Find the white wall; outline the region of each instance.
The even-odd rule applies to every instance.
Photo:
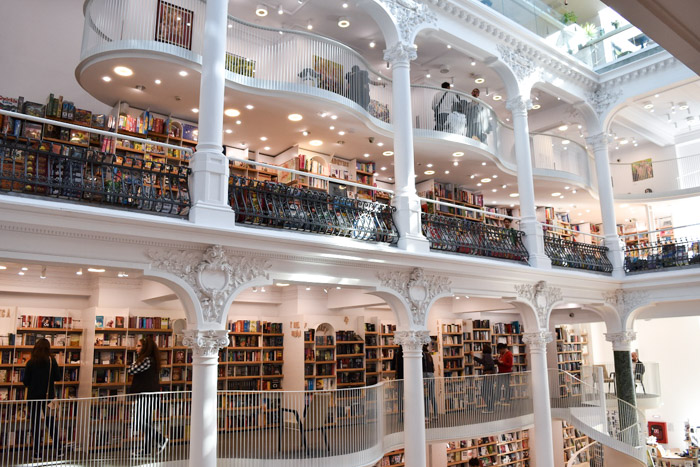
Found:
[[[635,326],[637,337],[632,349],[637,349],[641,360],[645,362],[658,362],[660,367],[661,391],[661,407],[646,412],[647,420],[666,421],[668,425],[669,443],[664,447],[671,448],[684,448],[684,422],[689,419],[692,426],[700,425],[700,399],[698,399],[698,388],[700,388],[700,373],[697,369],[696,356],[700,354],[700,343],[698,339],[700,332],[700,317],[667,318],[648,320],[637,320]],[[591,324],[591,348],[594,364],[613,362],[612,344],[605,341],[603,334],[606,330],[603,323]]]
[[[649,143],[618,150],[611,148],[609,154],[615,194],[637,194],[644,193],[645,189],[650,188],[656,193],[678,190],[678,170],[676,161],[663,162],[659,161],[676,159],[676,152],[674,146],[662,147]],[[653,170],[653,178],[634,182],[632,176],[631,163],[652,158]],[[616,165],[618,158],[623,165]]]

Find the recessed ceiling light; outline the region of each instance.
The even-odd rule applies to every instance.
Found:
[[[329,117],[333,120],[335,120],[339,117],[336,115],[332,115]]]
[[[286,287],[290,285],[289,283],[282,282],[279,282],[275,283],[276,286],[281,287]]]
[[[474,80],[476,84],[481,84],[485,82],[485,79],[481,77],[478,77]]]
[[[564,199],[564,195],[560,195],[559,197],[560,199]]]
[[[554,192],[550,194],[552,195],[550,196],[556,197],[561,195],[561,193],[559,192]]]
[[[686,110],[690,107],[689,106],[687,102],[681,102],[678,104],[679,106],[678,108],[681,110]]]
[[[378,141],[377,146],[381,147],[385,145],[384,144],[383,142],[379,142]]]
[[[288,115],[288,119],[291,121],[301,121],[303,118],[303,116],[299,114],[295,113]]]
[[[225,132],[225,133],[230,134],[234,131],[230,129],[226,129]]]
[[[643,108],[649,110],[647,109],[652,109],[654,106],[654,104],[648,101],[644,103]]]
[[[493,100],[498,101],[502,100],[502,96],[497,94],[496,93],[493,97]]]
[[[307,136],[311,133],[307,130],[303,130],[305,131],[302,131],[303,136]]]
[[[180,70],[182,71],[179,71],[179,75],[182,77],[184,77],[188,76],[188,72],[184,70]]]
[[[370,41],[369,46],[370,48],[374,48],[376,45],[377,44],[373,41]]]
[[[21,275],[21,276],[25,275],[25,272],[21,271],[17,273],[19,274],[17,275]]]
[[[225,110],[224,114],[229,117],[237,117],[240,115],[240,111],[239,110],[232,108],[230,108]]]
[[[454,152],[452,155],[455,157],[460,157],[464,156],[464,152],[458,151],[459,152]]]
[[[560,131],[564,131],[568,130],[569,126],[565,124],[558,127],[559,132]]]
[[[250,110],[254,109],[254,106],[249,104],[247,106],[246,104],[246,109]]]
[[[433,170],[428,170],[424,171],[424,174],[427,175],[431,175],[435,173],[435,171]]]
[[[307,25],[307,30],[311,30],[313,29],[313,25],[309,22]]]
[[[519,193],[511,193],[509,196],[513,198],[515,198],[519,197]]]
[[[101,273],[105,272],[105,269],[103,268],[88,268],[88,271],[91,272],[97,273]]]
[[[262,17],[266,16],[268,15],[268,11],[266,6],[262,5],[258,5],[256,8],[255,12],[257,16]]]
[[[482,166],[486,166],[488,164],[486,162],[482,162],[481,164]]]
[[[532,109],[537,110],[541,108],[541,105],[539,104],[534,104],[532,108]]]
[[[477,187],[479,187],[483,185],[481,183],[477,183]]]
[[[346,28],[350,26],[350,22],[348,18],[344,17],[340,17],[337,23],[338,27],[342,28]]]
[[[2,265],[0,265],[0,270],[6,270],[7,268],[6,266]]]
[[[133,71],[129,68],[124,66],[116,66],[113,71],[118,75],[126,77],[133,75]]]
[[[570,186],[565,186],[564,188],[565,190],[569,190],[570,188]]]
[[[331,130],[335,130],[335,126],[333,125],[332,125],[328,128]]]
[[[499,175],[496,174],[492,175],[493,180],[494,179],[496,179],[499,177],[497,176]]]
[[[568,140],[563,140],[562,143],[562,145],[566,145],[570,144],[570,141]]]
[[[190,110],[194,113],[198,113],[199,112],[198,108],[194,108]]]
[[[383,171],[387,170],[387,167],[383,166],[384,167],[381,167],[382,172]]]
[[[112,78],[108,76],[104,76],[103,75],[102,80],[106,82],[110,82],[112,79]]]
[[[476,62],[475,60],[471,60],[470,65],[472,66],[476,66]]]
[[[242,123],[242,121],[241,120],[237,120],[236,123],[237,125],[241,125]]]
[[[432,165],[434,164],[431,163],[427,164],[428,169],[429,168],[431,168],[434,166]]]
[[[348,8],[348,4],[346,3],[344,3],[340,6],[342,6],[342,8],[346,9]]]
[[[451,172],[449,170],[444,170],[446,171],[443,173],[448,174]]]
[[[453,164],[453,166],[458,166],[459,164],[459,162],[458,161],[454,161]]]
[[[154,80],[155,84],[159,85],[163,82],[159,79],[155,79],[157,80]]]
[[[489,183],[491,180],[491,178],[482,178],[480,181],[483,183]]]
[[[393,156],[394,154],[394,152],[392,151],[384,151],[383,154],[383,156]]]
[[[28,271],[28,267],[21,267],[21,270],[24,271]]]
[[[577,190],[575,189],[571,191],[573,192],[571,193],[576,194],[577,192]]]
[[[278,15],[282,15],[284,14],[284,10],[282,6],[283,5],[279,5],[278,10]]]
[[[264,149],[264,150],[269,151],[271,148],[269,146],[265,146]]]
[[[495,187],[493,190],[492,188],[492,192],[495,192],[493,193],[497,192],[497,190]]]
[[[337,133],[341,136],[345,135],[345,131],[342,131],[342,130]]]
[[[502,188],[506,189],[504,188],[507,188],[507,184],[503,184],[502,187]]]
[[[315,146],[320,146],[324,143],[320,140],[311,140],[309,143],[310,145]]]
[[[263,136],[259,138],[261,139],[259,140],[263,141],[267,141],[269,139],[265,136]]]
[[[369,158],[370,156],[370,154],[366,153],[363,155],[365,158]]]

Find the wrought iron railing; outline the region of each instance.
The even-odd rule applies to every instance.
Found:
[[[334,236],[347,237],[360,240],[395,244],[399,237],[393,221],[394,208],[388,205],[371,201],[330,195],[324,191],[296,187],[274,182],[254,180],[232,174],[230,178],[229,191],[230,203],[236,214],[237,223],[310,232]]]
[[[513,260],[527,263],[529,257],[522,240],[524,233],[511,228],[504,228],[458,218],[450,217],[437,214],[422,213],[422,229],[423,233],[429,241],[431,249],[455,252],[480,256]]]
[[[696,240],[682,239],[666,242],[661,242],[635,245],[631,245],[625,248],[625,270],[628,272],[635,272],[652,271],[671,268],[682,268],[696,265],[700,265],[700,241]]]
[[[566,240],[545,231],[544,243],[546,255],[550,258],[552,265],[570,268],[608,273],[612,273],[613,267],[607,255],[608,248],[602,245],[597,245]]]
[[[20,193],[125,208],[171,215],[186,216],[190,207],[188,184],[189,169],[153,161],[147,161],[127,156],[110,154],[91,148],[56,142],[19,138],[5,134],[0,136],[0,191]]]

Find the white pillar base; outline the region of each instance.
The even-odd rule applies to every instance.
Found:
[[[608,257],[613,266],[612,277],[618,279],[625,277],[624,264],[624,253],[621,244],[620,238],[616,235],[605,235],[604,244],[609,249],[608,253]]]
[[[546,254],[544,248],[544,234],[542,228],[536,220],[527,220],[523,219],[520,223],[520,230],[524,232],[525,234],[523,241],[527,250],[529,255],[529,259],[528,263],[532,267],[540,269],[551,269],[552,267],[550,258]]]
[[[394,220],[400,236],[398,243],[399,248],[410,252],[427,253],[430,251],[430,242],[422,235],[421,228],[421,210],[420,201],[415,193],[411,194],[399,194],[395,196],[392,204],[396,209]]]
[[[189,220],[195,224],[220,228],[232,228],[235,223],[235,214],[228,203],[228,182],[229,176],[228,159],[220,152],[206,150],[202,151],[198,150],[194,155],[191,166],[192,172],[190,179],[191,195],[193,205],[190,211]]]

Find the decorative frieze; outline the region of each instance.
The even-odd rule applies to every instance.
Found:
[[[547,285],[546,281],[539,281],[534,284],[523,284],[515,286],[518,298],[522,299],[528,302],[535,312],[540,330],[544,330],[548,329],[549,316],[554,305],[562,300],[562,289]]]
[[[409,312],[413,323],[419,326],[423,326],[428,312],[428,308],[433,300],[440,295],[451,293],[451,282],[447,277],[435,275],[425,275],[423,268],[415,268],[410,273],[402,272],[398,272],[378,273],[377,276],[382,286],[393,290],[399,294],[410,306]]]

